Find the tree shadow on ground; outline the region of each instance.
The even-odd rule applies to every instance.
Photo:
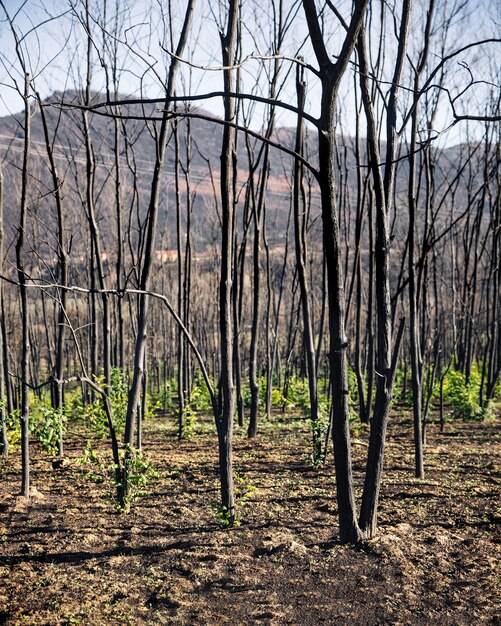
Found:
[[[108,558],[118,556],[146,556],[168,552],[174,550],[189,550],[197,545],[191,541],[178,541],[167,545],[156,545],[132,547],[118,546],[114,548],[100,552],[92,551],[55,552],[35,555],[26,554],[20,555],[20,554],[4,557],[0,557],[0,565],[11,566],[26,563],[49,563],[53,564],[64,563],[71,563],[76,564],[95,559]]]

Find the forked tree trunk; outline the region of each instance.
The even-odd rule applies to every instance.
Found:
[[[339,85],[355,46],[359,30],[362,24],[368,3],[368,0],[357,0],[354,4],[352,18],[337,61],[333,63],[325,45],[314,0],[303,0],[311,42],[317,58],[322,89],[320,118],[318,131],[319,169],[317,176],[321,195],[324,249],[326,254],[329,301],[329,327],[330,335],[329,354],[333,412],[332,433],[334,446],[340,538],[343,543],[358,543],[363,537],[357,521],[354,490],[351,452],[349,419],[347,353],[348,344],[345,332],[345,310],[344,269],[342,264],[341,243],[336,202],[336,185],[334,160],[336,107]]]
[[[376,285],[377,344],[376,365],[377,378],[374,413],[370,422],[370,433],[368,454],[360,517],[360,526],[366,537],[373,537],[377,528],[377,512],[383,467],[387,426],[400,345],[404,328],[404,320],[401,321],[394,352],[392,354],[392,317],[389,262],[390,250],[388,217],[393,195],[396,172],[396,163],[395,156],[397,148],[396,124],[398,99],[406,52],[411,4],[410,0],[405,0],[403,5],[397,56],[387,109],[386,152],[384,178],[381,173],[377,125],[368,82],[369,71],[364,28],[361,29],[357,48],[360,62],[360,81],[363,101],[367,122],[367,132],[370,162],[370,169],[373,179],[376,216],[376,242],[375,249]]]

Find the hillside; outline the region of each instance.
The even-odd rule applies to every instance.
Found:
[[[91,138],[96,167],[94,197],[101,236],[103,254],[109,259],[115,258],[118,244],[117,231],[118,220],[116,195],[115,122],[118,130],[117,152],[120,169],[121,241],[135,255],[142,236],[149,199],[155,152],[155,123],[150,119],[160,116],[161,105],[136,104],[122,104],[119,110],[120,120],[104,114],[107,108],[89,114]],[[220,234],[219,209],[219,167],[222,126],[213,115],[200,108],[190,112],[205,118],[181,118],[178,123],[179,155],[180,225],[185,233],[189,217],[195,254],[201,257],[218,245]],[[76,267],[86,259],[89,248],[86,201],[86,155],[81,108],[74,108],[79,96],[72,91],[63,96],[57,91],[43,102],[60,177],[67,232],[71,238],[72,264]],[[29,189],[30,211],[29,228],[39,248],[32,258],[35,265],[40,254],[47,260],[53,257],[56,215],[41,116],[37,105],[33,105],[31,124],[31,155]],[[480,186],[482,170],[473,166],[457,175],[458,165],[473,148],[463,145],[433,152],[433,164],[436,190],[433,201],[439,209],[436,224],[445,229],[453,213],[460,215],[469,193],[461,188],[476,177]],[[21,114],[0,118],[0,147],[4,176],[4,217],[5,249],[13,251],[11,243],[16,236],[20,195],[20,175],[24,142],[23,118]],[[291,156],[272,147],[266,198],[266,230],[268,246],[283,251],[290,209],[293,163]],[[157,250],[174,250],[177,245],[177,225],[175,175],[176,151],[172,125],[162,183],[156,245]],[[357,200],[357,169],[353,137],[339,135],[336,157],[341,181],[345,190],[341,203],[342,219],[347,221],[343,228],[353,231]],[[242,233],[246,215],[246,189],[249,179],[249,148],[254,168],[262,155],[261,143],[251,136],[247,143],[244,132],[238,134],[237,175],[238,217]],[[403,159],[397,173],[396,198],[397,207],[392,223],[394,241],[403,245],[407,235],[407,160]],[[311,204],[309,215],[311,248],[320,252],[320,200],[314,179],[310,173],[308,191]],[[288,128],[276,128],[273,139],[278,144],[293,147],[295,130]],[[309,127],[305,151],[312,163],[316,163],[316,130]],[[367,172],[366,157],[362,154],[361,181]],[[103,94],[94,94],[93,103],[106,101]],[[256,186],[261,170],[259,166],[254,173]],[[425,175],[420,174],[420,185],[426,185]],[[452,194],[446,181],[453,181]]]

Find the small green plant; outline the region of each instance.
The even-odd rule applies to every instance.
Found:
[[[329,427],[329,408],[323,407],[319,401],[319,409],[317,421],[310,419],[312,431],[312,448],[310,456],[310,462],[313,467],[320,467],[324,462],[325,456],[324,451],[324,447],[326,444],[326,440]],[[305,413],[308,418],[308,410],[306,410]]]
[[[196,417],[196,413],[191,404],[189,404],[184,407],[184,422],[183,439],[188,439],[192,437],[195,433],[196,425],[197,422]]]
[[[403,402],[412,406],[413,402],[412,386],[409,377],[410,373],[406,371],[404,367],[401,366],[397,368],[393,389],[393,400],[396,402]],[[407,376],[407,384],[404,383]]]
[[[234,473],[235,491],[235,498],[238,505],[239,517],[244,514],[245,510],[257,488],[236,472]],[[230,513],[226,507],[222,505],[215,506],[216,518],[218,525],[222,528],[237,528],[241,525],[241,521],[236,519],[230,515]]]
[[[282,392],[277,386],[273,386],[271,390],[271,406],[275,408],[280,408],[284,401]],[[266,381],[262,388],[263,390],[263,402],[267,401],[266,400]]]
[[[204,380],[200,376],[196,376],[191,390],[189,394],[185,391],[185,397],[187,401],[184,407],[184,427],[183,438],[190,438],[195,432],[197,422],[196,418],[198,413],[212,411],[212,403],[210,395]]]
[[[154,397],[154,403],[156,408],[164,411],[173,406],[171,384],[168,380],[163,387]]]
[[[67,418],[64,411],[60,411],[49,406],[38,403],[32,406],[30,426],[31,432],[37,439],[41,447],[47,452],[54,455],[58,449],[59,438],[65,434]]]
[[[221,505],[216,508],[216,518],[218,523],[221,528],[225,528],[236,527],[240,526],[240,522],[234,519],[227,507]]]
[[[99,452],[93,449],[91,443],[87,442],[81,457],[78,462],[86,467],[84,474],[86,479],[97,484],[106,483],[110,488],[107,495],[117,511],[127,511],[132,503],[140,497],[148,495],[148,485],[150,481],[158,476],[151,461],[139,451],[130,451],[128,445],[120,450],[120,465],[106,463]],[[122,479],[127,475],[127,491],[121,504],[117,499],[117,488],[122,486]]]
[[[155,416],[159,412],[161,412],[163,407],[156,396],[148,392],[146,399],[146,408],[144,418],[146,420],[148,420]]]
[[[105,465],[102,461],[99,454],[93,448],[90,442],[88,441],[83,449],[81,457],[77,459],[77,462],[82,465],[86,466],[86,468],[83,472],[84,477],[91,482],[99,485],[105,481],[106,470]]]
[[[278,386],[278,382],[275,375],[272,382],[271,397],[271,406],[274,408],[282,408],[282,407],[286,401],[283,396],[282,391]],[[265,375],[258,377],[259,397],[260,406],[263,410],[266,405],[267,385],[268,384],[267,377]],[[244,406],[248,409],[251,405],[251,395],[250,390],[247,386],[243,393]]]
[[[20,444],[21,437],[20,410],[21,409],[14,409],[11,413],[6,416],[7,437],[9,445],[9,449],[12,451],[18,448]]]
[[[87,404],[82,407],[81,414],[82,419],[88,424],[93,434],[99,438],[103,439],[106,438],[109,433],[109,427],[105,409],[101,400],[97,399],[92,402]]]
[[[64,410],[68,418],[76,417],[76,418],[80,417],[83,404],[82,390],[80,384],[70,384],[65,386],[64,393]]]
[[[212,405],[210,395],[205,382],[198,376],[196,376],[189,397],[189,404],[192,409],[197,412],[212,411]]]
[[[112,368],[110,376],[109,400],[113,422],[117,435],[123,431],[125,425],[128,397],[128,383],[127,378],[124,372],[118,368]],[[95,436],[102,439],[106,438],[109,434],[109,426],[106,411],[101,396],[89,403],[82,405],[77,401],[73,399],[73,412],[86,422]],[[96,385],[101,388],[105,388],[105,381],[104,377],[94,377]]]
[[[236,494],[236,498],[239,503],[244,503],[248,501],[251,497],[253,493],[257,490],[257,488],[241,476],[236,473],[235,474]]]
[[[305,418],[309,420],[311,425],[312,441],[312,447],[310,457],[311,464],[315,467],[322,465],[324,458],[324,447],[329,425],[330,402],[326,394],[319,392],[317,394],[318,410],[316,419],[312,417],[308,381],[305,379],[300,379],[293,377],[290,382],[288,398],[288,406],[295,406],[301,409]]]
[[[147,488],[150,481],[158,476],[151,461],[140,451],[132,450],[127,446],[120,451],[120,466],[113,465],[109,467],[110,478],[110,482],[115,489],[110,495],[110,499],[114,502],[116,510],[122,512],[129,510],[131,504],[140,497],[146,496],[149,492]],[[117,473],[127,476],[127,491],[122,502],[118,502],[115,497],[116,489],[122,485],[116,482]]]
[[[445,403],[450,405],[453,418],[465,420],[481,420],[490,416],[492,408],[490,405],[483,407],[479,405],[479,395],[480,391],[481,375],[477,368],[473,368],[470,377],[469,383],[467,385],[464,374],[451,368],[447,373],[444,379],[443,391]]]
[[[128,389],[129,389],[127,377],[121,369],[112,367],[110,375],[110,394],[109,394],[113,420],[114,425],[118,432],[122,431],[125,425],[128,400]]]
[[[312,418],[308,380],[293,376],[289,378],[287,397],[283,398],[286,408],[300,408],[305,418],[309,420],[311,425],[312,445],[310,456],[310,462],[315,467],[322,465],[324,458],[324,451],[325,441],[329,425],[330,403],[327,395],[321,392],[317,393],[318,411],[316,419]]]
[[[309,397],[308,384],[306,379],[302,379],[295,376],[291,376],[288,381],[287,394],[286,398],[283,395],[283,401],[285,404],[285,408],[289,409],[297,407],[302,408],[309,403]]]

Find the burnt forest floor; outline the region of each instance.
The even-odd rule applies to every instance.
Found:
[[[308,461],[310,440],[306,423],[296,417],[275,416],[271,424],[263,424],[258,438],[250,442],[238,428],[235,435],[235,462],[240,505],[238,527],[222,529],[217,518],[218,490],[215,435],[209,418],[199,418],[193,438],[177,442],[173,417],[154,417],[145,423],[144,446],[158,474],[148,485],[149,495],[137,500],[128,514],[116,513],[107,495],[110,486],[99,481],[99,471],[78,462],[85,440],[78,430],[67,437],[67,464],[54,470],[51,458],[33,443],[32,497],[28,502],[19,496],[20,466],[18,450],[0,464],[0,624],[63,625],[167,624],[360,625],[430,625],[497,624],[499,594],[499,470],[500,436],[497,422],[447,424],[443,434],[431,423],[426,450],[426,479],[413,478],[412,428],[408,419],[393,417],[390,426],[377,538],[358,547],[340,545],[337,539],[336,499],[332,456],[323,468],[313,469]],[[362,431],[354,434],[354,468],[358,484],[362,483],[368,433]],[[108,454],[105,440],[92,443],[103,457]]]

